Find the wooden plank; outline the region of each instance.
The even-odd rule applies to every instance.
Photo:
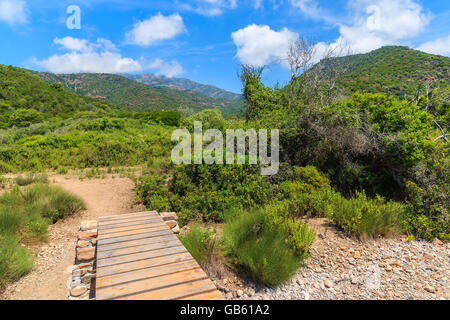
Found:
[[[137,223],[143,221],[155,222],[159,222],[163,221],[161,217],[157,217],[141,216],[142,217],[126,218],[128,219],[119,220],[107,221],[109,222],[101,223],[101,225],[102,227],[114,225],[120,225],[123,223]]]
[[[156,250],[137,253],[116,257],[102,259],[97,261],[97,268],[102,267],[117,265],[132,262],[146,260],[167,256],[175,254],[188,252],[183,246],[176,246],[178,247],[166,248]]]
[[[186,271],[190,270],[199,269],[200,267],[195,260],[188,260],[190,261],[181,262],[155,267],[148,268],[109,276],[96,279],[96,287],[101,288],[134,281],[158,277],[164,275],[176,273],[182,271]]]
[[[118,243],[110,244],[106,244],[99,246],[97,246],[97,254],[113,250],[120,249],[128,248],[142,245],[153,244],[175,240],[177,240],[176,236],[173,234],[168,234],[170,235],[160,236],[161,237],[147,238],[138,240],[134,240],[126,241]]]
[[[166,224],[162,222],[160,223],[151,223],[141,224],[132,226],[128,226],[122,227],[124,226],[119,226],[115,228],[108,229],[98,230],[98,234],[100,235],[104,235],[117,232],[120,231],[124,231],[140,229],[148,227],[159,226],[165,226]]]
[[[191,296],[185,297],[179,300],[224,300],[224,296],[216,289],[214,290],[209,292],[197,294]]]
[[[149,251],[173,247],[182,245],[177,239],[167,241],[159,242],[151,244],[135,245],[137,246],[123,248],[119,249],[113,249],[105,251],[101,251],[97,253],[97,259],[100,260],[100,259],[116,257],[125,255],[130,254]]]
[[[160,277],[141,280],[98,289],[96,293],[96,298],[100,300],[107,299],[116,299],[122,297],[133,295],[137,292],[148,292],[149,288],[151,288],[150,292],[157,291],[163,291],[168,289],[172,286],[180,287],[180,284],[186,284],[186,287],[189,288],[189,284],[201,280],[206,280],[207,278],[206,274],[200,269],[193,269],[195,270],[182,271],[177,273],[166,275],[161,275]],[[176,295],[184,295],[185,292],[176,290],[179,291],[172,294]]]
[[[157,236],[168,235],[173,234],[173,232],[167,228],[166,230],[150,232],[145,233],[136,235],[125,236],[113,238],[111,239],[102,239],[100,237],[96,245],[101,246],[107,244],[117,243],[132,240],[137,240],[146,238],[159,237]]]
[[[143,269],[153,267],[167,265],[173,263],[182,262],[191,260],[195,261],[189,253],[185,251],[185,253],[176,254],[174,255],[157,258],[146,260],[131,262],[123,264],[111,266],[102,267],[97,269],[97,278],[121,273]]]
[[[169,287],[160,289],[137,293],[128,296],[116,298],[119,300],[171,300],[182,299],[191,295],[204,293],[212,291],[217,290],[212,282],[208,279],[201,279],[203,280],[194,281],[187,283],[183,283]]]
[[[158,231],[167,230],[167,228],[164,224],[164,226],[152,226],[144,228],[136,229],[132,230],[118,231],[114,233],[104,234],[100,234],[103,240],[108,239],[120,237],[124,236],[140,234],[145,233]]]
[[[132,226],[136,226],[144,224],[162,223],[162,221],[160,220],[150,219],[146,219],[148,220],[139,221],[127,222],[117,224],[107,225],[100,225],[98,226],[98,230],[115,229],[122,227]]]
[[[122,299],[126,300],[143,299],[197,299],[223,299],[223,297],[195,260],[156,212],[146,212],[100,218],[98,226],[97,257],[96,298],[100,300],[109,299]]]
[[[99,217],[99,222],[103,222],[111,220],[120,220],[126,218],[145,215],[150,216],[159,216],[159,214],[155,211],[150,211],[148,212],[142,212],[136,213],[124,214],[109,216],[105,216]]]

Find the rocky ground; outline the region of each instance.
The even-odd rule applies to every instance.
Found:
[[[360,299],[371,299],[422,300],[426,299],[445,300],[450,299],[450,245],[436,241],[432,243],[421,241],[407,241],[406,237],[391,239],[382,239],[363,241],[348,238],[341,232],[329,226],[325,219],[313,219],[308,222],[311,227],[317,231],[318,235],[312,247],[312,256],[305,261],[305,266],[287,283],[275,289],[259,287],[249,281],[245,281],[233,275],[229,275],[220,280],[215,280],[217,287],[223,292],[227,299],[245,299],[266,300],[273,299],[288,300],[331,299],[336,300],[347,299],[351,300]]]

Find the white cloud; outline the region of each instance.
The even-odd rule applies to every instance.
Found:
[[[221,15],[228,9],[236,9],[238,0],[194,0],[192,4],[186,4],[182,5],[183,9],[188,11],[192,11],[204,16],[213,17]]]
[[[133,59],[124,57],[119,53],[113,43],[106,39],[97,39],[96,43],[91,43],[84,39],[79,39],[68,37],[61,39],[55,37],[54,43],[62,46],[62,48],[70,52],[63,54],[56,54],[44,60],[40,60],[34,59],[34,63],[38,66],[54,73],[77,73],[81,72],[90,73],[121,73],[141,71],[143,70],[141,63]]]
[[[147,47],[152,45],[159,41],[171,39],[182,33],[187,32],[182,18],[179,14],[173,14],[167,17],[159,13],[157,15],[143,21],[136,23],[131,31],[126,34],[127,41],[131,44]]]
[[[430,20],[430,16],[424,13],[423,8],[413,0],[354,0],[349,3],[351,22],[339,24],[339,28],[340,36],[334,44],[339,43],[347,43],[354,53],[365,53],[383,46],[397,44],[401,43],[416,36],[422,32]]]
[[[418,50],[433,54],[443,55],[446,56],[450,56],[450,34],[446,37],[440,38],[424,43],[417,48]]]
[[[166,62],[161,59],[155,59],[154,61],[150,63],[147,67],[149,69],[153,69],[157,70],[156,73],[158,75],[163,75],[167,77],[175,77],[180,75],[184,73],[184,71],[182,67],[179,63],[174,60],[170,62]]]
[[[232,33],[232,38],[237,48],[237,52],[236,56],[242,63],[257,66],[261,66],[285,58],[288,50],[290,41],[294,41],[299,35],[286,28],[284,28],[278,32],[273,30],[267,25],[257,25],[253,24]]]
[[[23,24],[28,22],[26,11],[26,5],[25,1],[17,0],[0,0],[0,20],[7,23],[11,25]]]

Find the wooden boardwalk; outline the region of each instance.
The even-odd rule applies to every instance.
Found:
[[[165,223],[157,212],[146,212],[114,216],[100,217],[98,223],[96,300],[171,300],[175,299],[208,300],[222,299],[224,298],[201,268]]]

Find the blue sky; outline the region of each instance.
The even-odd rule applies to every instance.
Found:
[[[283,60],[290,42],[301,36],[316,40],[318,54],[340,43],[345,43],[354,53],[367,52],[385,45],[406,45],[427,52],[450,56],[450,2],[434,0],[429,1],[413,0],[336,0],[332,1],[310,0],[206,0],[147,1],[143,0],[0,0],[0,64],[13,65],[38,70],[44,70],[59,73],[83,72],[132,73],[155,73],[169,76],[184,77],[203,83],[212,84],[231,91],[240,92],[241,85],[237,75],[240,63],[270,66],[264,74],[265,83],[285,83],[291,75]],[[72,15],[67,13],[67,7],[77,5],[81,11],[81,29],[68,29],[66,21]]]

